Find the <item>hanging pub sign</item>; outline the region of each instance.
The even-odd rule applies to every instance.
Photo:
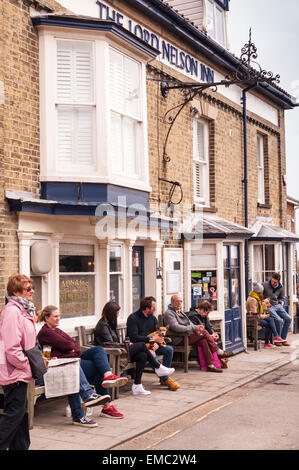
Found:
[[[110,6],[99,0],[95,1],[99,8],[99,15],[100,19],[114,22],[128,30],[133,34],[156,49],[160,51],[160,55],[159,60],[173,68],[177,69],[187,76],[206,83],[214,83],[214,72],[206,65],[201,63],[195,58],[165,40],[140,24],[125,16]]]

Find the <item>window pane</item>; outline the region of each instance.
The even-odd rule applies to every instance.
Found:
[[[61,273],[64,272],[94,272],[94,256],[69,255],[59,255],[59,269]]]
[[[114,275],[110,275],[110,300],[118,303],[119,305],[120,303],[120,298],[119,300],[120,292],[120,275],[116,274]]]
[[[223,262],[224,268],[229,266],[229,262],[228,251],[229,247],[227,246],[223,246]]]
[[[132,273],[135,274],[141,274],[142,272],[142,267],[141,254],[139,251],[135,250],[133,250],[132,257]]]
[[[120,246],[110,247],[110,272],[121,272],[121,248]]]
[[[273,273],[275,270],[275,262],[274,249],[274,245],[266,245],[264,246],[265,254],[265,271],[269,271]]]
[[[139,309],[140,305],[141,294],[142,286],[142,278],[139,276],[133,276],[132,281],[132,304],[133,312],[137,311]]]
[[[94,128],[95,124],[94,111],[93,107],[76,108],[72,107],[58,106],[57,111],[57,165],[58,169],[62,169],[73,165],[73,164],[90,167],[94,164]]]
[[[201,121],[195,120],[194,135],[194,160],[203,162],[207,160],[207,156],[205,154],[204,130],[204,125]]]
[[[217,5],[215,10],[216,12],[216,39],[220,44],[224,45],[225,40],[224,27],[224,13],[222,9],[219,7]]]
[[[229,271],[225,269],[224,272],[224,308],[226,309],[230,309],[229,289]]]
[[[231,245],[231,266],[239,266],[239,253],[238,246],[234,245]]]
[[[209,0],[208,0],[206,6],[207,4],[207,28],[208,34],[210,34],[214,39],[215,37],[215,30],[214,11],[214,5],[213,1]]]
[[[61,276],[60,277],[60,313],[63,318],[77,317],[90,315],[94,315],[94,293],[95,283],[94,276],[87,275]]]
[[[125,87],[125,110],[127,114],[138,117],[140,114],[140,96],[141,92],[140,87],[140,76],[139,72],[140,68],[138,63],[126,57],[124,63]]]
[[[124,165],[124,171],[126,175],[131,176],[136,175],[136,122],[131,119],[127,118],[123,118],[123,126],[124,148],[124,158],[125,156]]]
[[[232,308],[236,307],[240,305],[239,290],[239,269],[232,269]]]
[[[57,40],[57,101],[65,103],[82,103],[91,104],[93,101],[93,67],[92,48],[91,44],[87,42],[71,41],[65,41]]]

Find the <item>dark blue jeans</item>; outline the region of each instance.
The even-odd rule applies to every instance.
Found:
[[[260,322],[261,326],[265,327],[265,344],[268,344],[270,339],[271,334],[273,331],[274,338],[278,338],[278,334],[275,323],[274,318],[270,317],[269,317],[265,319],[261,319]]]
[[[110,392],[101,386],[105,373],[111,370],[107,355],[103,347],[101,346],[96,346],[90,348],[82,353],[81,360],[81,366],[89,383],[93,383],[98,394],[104,395]]]
[[[162,364],[166,367],[170,368],[171,366],[173,355],[173,349],[171,346],[167,345],[168,346],[160,346],[156,351],[156,355],[158,356],[162,355],[163,357]],[[167,376],[165,376],[160,378],[164,381],[166,381],[169,377]]]

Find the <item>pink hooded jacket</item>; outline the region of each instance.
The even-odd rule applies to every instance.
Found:
[[[10,300],[1,312],[0,319],[0,385],[7,385],[18,381],[22,381],[28,383],[32,380],[31,368],[27,357],[23,351],[33,348],[36,343],[36,332],[34,319],[28,313],[22,305],[14,300]]]

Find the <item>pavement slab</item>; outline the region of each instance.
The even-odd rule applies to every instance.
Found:
[[[97,428],[87,429],[72,425],[72,420],[64,415],[67,402],[65,397],[49,400],[45,400],[35,405],[34,427],[31,431],[31,445],[30,450],[107,450],[135,437],[218,397],[290,362],[296,360],[299,356],[299,335],[289,334],[288,339],[292,347],[283,347],[270,350],[248,350],[229,359],[229,367],[219,374],[200,371],[196,365],[191,365],[188,373],[184,373],[183,369],[177,368],[173,376],[175,380],[180,383],[180,387],[176,392],[170,391],[165,387],[160,386],[154,373],[143,373],[143,386],[152,392],[150,396],[132,396],[131,391],[132,380],[120,390],[120,397],[112,403],[125,415],[125,419],[111,419],[100,416],[100,408],[94,406],[92,418],[99,424]]]

